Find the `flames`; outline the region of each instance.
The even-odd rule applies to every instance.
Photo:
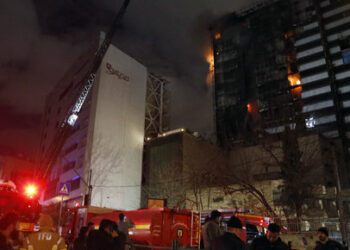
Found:
[[[296,97],[299,97],[301,94],[302,90],[300,78],[300,76],[297,72],[297,74],[293,74],[288,76],[288,78],[290,85],[292,88],[292,95]]]
[[[212,47],[210,47],[206,50],[205,57],[207,62],[209,66],[208,71],[207,77],[206,78],[206,82],[208,86],[213,86],[214,80],[214,58],[213,51]]]

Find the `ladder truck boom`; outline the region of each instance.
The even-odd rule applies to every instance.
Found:
[[[45,168],[42,175],[45,179],[50,171],[52,167],[55,163],[63,147],[66,140],[71,134],[73,128],[79,116],[78,115],[94,83],[96,75],[104,56],[106,53],[112,40],[116,30],[120,22],[124,16],[127,8],[129,4],[130,0],[124,0],[124,1],[121,7],[114,18],[110,28],[107,33],[101,45],[97,51],[94,57],[93,63],[91,68],[82,81],[84,84],[80,93],[75,103],[69,110],[63,121],[61,123],[58,130],[55,135],[52,142],[48,148],[47,152],[45,156]]]

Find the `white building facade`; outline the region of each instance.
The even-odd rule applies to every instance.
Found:
[[[97,73],[94,86],[80,114],[72,134],[67,140],[55,165],[51,171],[46,189],[42,197],[43,204],[48,204],[59,201],[61,198],[56,194],[60,182],[70,183],[71,188],[70,195],[64,198],[69,208],[70,207],[84,204],[84,199],[90,194],[89,205],[127,210],[140,208],[142,160],[144,137],[145,109],[147,74],[147,70],[144,66],[115,47],[111,44]],[[73,103],[82,86],[80,81],[91,65],[91,53],[87,53],[86,56],[81,57],[68,73],[56,86],[47,99],[44,122],[44,126],[41,138],[41,148],[42,154],[47,150],[57,129],[57,124],[61,121],[69,107]],[[90,193],[88,187],[90,183],[92,188]]]

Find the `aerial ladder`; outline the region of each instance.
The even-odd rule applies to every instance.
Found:
[[[80,81],[82,84],[82,89],[79,94],[74,104],[69,108],[68,112],[61,123],[57,131],[54,136],[52,141],[47,150],[44,156],[44,164],[40,165],[42,166],[39,170],[39,176],[46,179],[55,163],[63,147],[65,142],[72,133],[75,124],[79,117],[79,112],[80,112],[89,93],[94,84],[96,74],[114,36],[115,32],[124,16],[128,7],[130,0],[125,0],[113,20],[112,24],[105,37],[101,45],[95,54],[92,65],[88,72],[84,76],[82,81]]]

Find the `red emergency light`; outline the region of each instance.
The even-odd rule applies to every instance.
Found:
[[[26,186],[25,189],[25,195],[30,198],[32,198],[38,194],[38,190],[37,186],[33,184],[30,184]]]

